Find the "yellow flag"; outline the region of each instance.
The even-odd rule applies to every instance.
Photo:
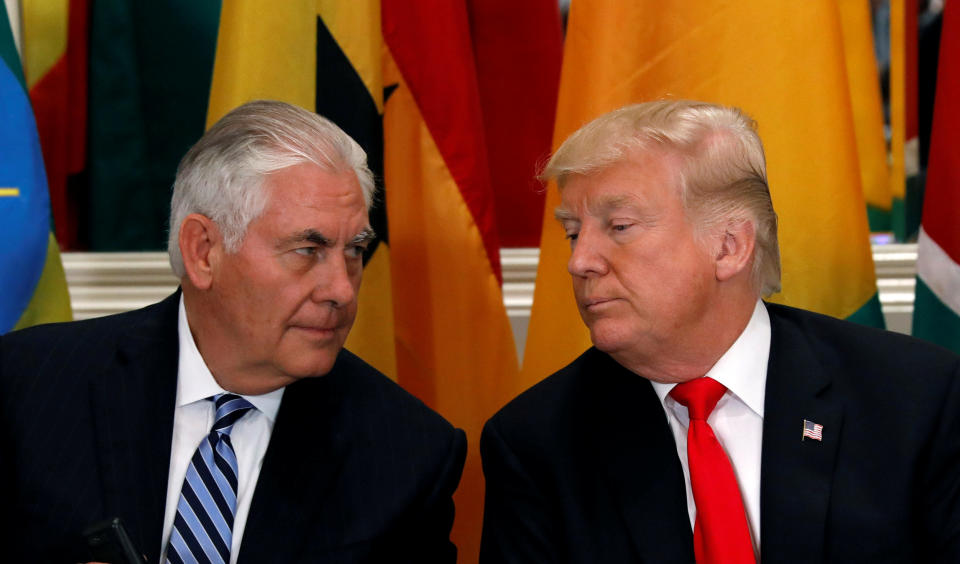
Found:
[[[838,0],[842,31],[847,73],[850,90],[862,189],[868,212],[871,231],[886,231],[890,229],[890,216],[892,200],[887,152],[883,129],[884,122],[879,79],[874,51],[869,2],[865,0]]]

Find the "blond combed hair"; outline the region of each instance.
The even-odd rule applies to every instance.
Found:
[[[756,237],[751,279],[759,295],[768,296],[780,290],[781,267],[777,231],[777,216],[773,209],[767,181],[764,151],[753,120],[738,108],[687,100],[662,100],[627,106],[605,114],[584,125],[564,142],[546,164],[540,176],[544,182],[555,178],[561,190],[570,176],[591,174],[620,162],[651,152],[660,152],[680,157],[680,196],[689,219],[702,231],[731,222],[752,221]]]

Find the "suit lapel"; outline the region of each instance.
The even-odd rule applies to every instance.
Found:
[[[796,562],[822,561],[827,512],[831,493],[832,475],[838,447],[843,416],[842,406],[830,389],[832,378],[820,361],[808,338],[800,328],[781,317],[775,307],[769,306],[772,334],[765,397],[761,474],[761,553],[778,558],[788,554]],[[802,438],[804,419],[823,426],[822,441]]]
[[[592,416],[598,425],[594,434],[597,447],[595,459],[603,467],[612,495],[619,508],[642,562],[694,562],[692,535],[686,504],[686,493],[682,470],[674,441],[661,404],[649,381],[630,372],[602,353],[597,353],[599,359],[593,379],[597,383],[595,399],[592,403]]]
[[[332,533],[342,524],[339,511],[343,509],[332,502],[331,492],[340,480],[349,445],[338,427],[336,402],[339,396],[330,384],[340,376],[335,365],[334,371],[324,377],[299,380],[286,388],[259,475],[241,545],[238,562],[295,561],[307,541],[315,542],[316,534]]]
[[[135,545],[153,561],[158,561],[165,504],[175,402],[178,359],[177,313],[180,295],[178,291],[162,302],[127,318],[130,324],[119,331],[116,362],[108,363],[104,374],[91,383],[91,396],[100,473],[104,498],[105,518],[120,516]]]

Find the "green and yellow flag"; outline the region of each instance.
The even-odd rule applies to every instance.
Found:
[[[0,281],[0,334],[35,324],[68,320],[72,317],[66,282],[57,244],[51,229],[50,201],[39,140],[18,52],[15,46],[5,6],[0,6]]]

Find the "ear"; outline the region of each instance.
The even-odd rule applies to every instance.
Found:
[[[718,281],[725,281],[733,278],[743,272],[747,272],[752,264],[755,244],[755,232],[753,223],[748,220],[736,220],[728,223],[723,231],[718,234],[720,238],[719,248],[715,257],[716,265],[716,276]]]
[[[182,223],[179,234],[179,246],[183,258],[186,274],[192,285],[201,290],[209,289],[212,284],[214,268],[218,262],[217,258],[222,249],[222,238],[216,223],[205,215],[194,213],[188,215]]]

